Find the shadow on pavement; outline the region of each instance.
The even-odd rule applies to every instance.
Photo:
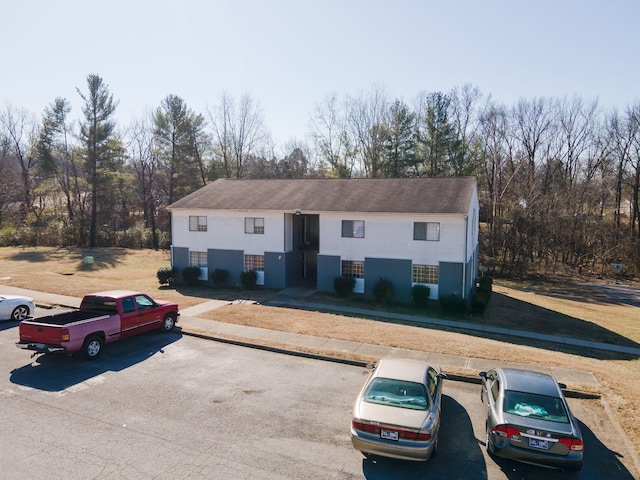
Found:
[[[50,354],[39,355],[30,363],[11,371],[10,379],[12,383],[50,392],[59,392],[96,377],[109,371],[120,371],[144,361],[154,355],[162,354],[164,348],[180,339],[182,335],[178,332],[165,333],[157,332],[149,332],[143,334],[106,345],[102,356],[93,361],[87,361],[78,356],[73,356]],[[26,359],[30,358],[31,352],[24,351]]]
[[[366,479],[371,480],[414,480],[423,478],[438,479],[463,479],[474,480],[487,477],[485,460],[474,434],[471,420],[465,408],[447,394],[442,396],[442,417],[437,454],[426,462],[404,461],[381,457],[369,456],[363,460],[363,472]]]

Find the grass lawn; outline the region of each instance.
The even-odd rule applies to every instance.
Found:
[[[330,314],[264,306],[260,305],[277,293],[260,289],[244,292],[234,289],[215,289],[208,287],[187,287],[167,288],[159,285],[156,276],[158,268],[169,265],[169,252],[163,251],[113,249],[24,248],[0,247],[0,284],[78,297],[93,291],[122,288],[144,291],[156,298],[177,301],[182,309],[212,298],[233,300],[241,296],[257,302],[230,305],[204,314],[204,318],[307,334],[442,353],[544,366],[562,367],[593,372],[601,383],[602,402],[613,411],[635,448],[640,453],[640,408],[637,401],[640,396],[640,359],[615,354],[509,338],[479,336],[455,330],[440,330],[389,322]],[[464,321],[551,334],[557,334],[636,347],[640,346],[640,310],[636,307],[602,297],[596,283],[586,284],[563,281],[537,282],[495,282],[491,302],[486,312],[480,316],[466,316]],[[381,307],[356,300],[341,300],[329,295],[318,294],[310,298],[314,302],[348,303],[353,306]],[[403,313],[419,313],[413,306],[391,305],[386,307]],[[424,311],[429,315],[440,315],[436,305]],[[83,259],[87,256],[93,257],[93,264],[85,265]]]

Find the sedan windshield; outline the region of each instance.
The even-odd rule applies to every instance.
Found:
[[[364,400],[367,402],[418,410],[426,410],[428,405],[425,388],[422,384],[418,383],[394,379],[382,378],[375,378],[367,389],[364,395]]]
[[[560,423],[569,423],[569,419],[563,403],[560,398],[541,395],[530,393],[506,390],[504,398],[504,412],[524,417],[540,419]]]

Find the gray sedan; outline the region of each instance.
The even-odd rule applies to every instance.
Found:
[[[562,392],[560,384],[550,375],[531,371],[507,368],[497,368],[480,373],[482,380],[481,398],[489,408],[486,423],[486,447],[490,454],[523,462],[566,470],[581,470],[583,465],[584,444],[580,429],[571,412]]]
[[[437,451],[441,406],[442,379],[446,377],[438,367],[416,360],[386,358],[379,361],[362,388],[354,404],[351,428],[351,438],[353,446],[366,455],[370,454],[406,460],[426,461]]]

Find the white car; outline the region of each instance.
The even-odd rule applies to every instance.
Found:
[[[0,320],[5,320],[20,321],[29,316],[33,316],[35,311],[35,305],[32,298],[16,295],[0,295]]]

